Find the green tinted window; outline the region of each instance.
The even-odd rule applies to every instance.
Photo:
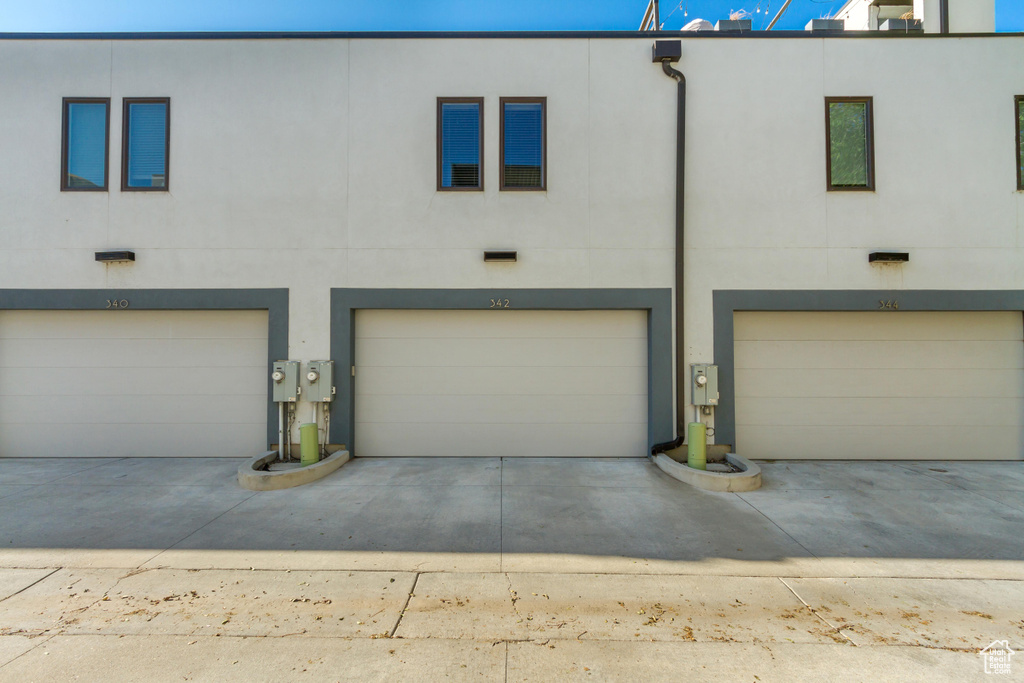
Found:
[[[869,99],[828,101],[829,189],[873,188],[871,151],[871,103]]]
[[[1020,96],[1016,98],[1017,112],[1017,153],[1018,189],[1024,190],[1024,96]]]

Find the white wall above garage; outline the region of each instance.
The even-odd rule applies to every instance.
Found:
[[[290,355],[305,359],[327,357],[329,350],[328,300],[330,287],[482,288],[665,287],[673,286],[676,86],[650,58],[651,38],[389,38],[282,40],[3,40],[0,50],[0,288],[100,288],[287,287],[290,291]],[[1024,93],[1018,64],[1024,63],[1024,37],[963,37],[808,38],[684,38],[681,68],[688,81],[686,324],[690,361],[711,361],[711,292],[717,289],[1023,289],[1024,195],[1015,190],[1012,95]],[[111,96],[110,185],[108,193],[60,193],[59,189],[61,97]],[[824,97],[844,95],[873,96],[877,184],[874,192],[826,193]],[[118,189],[122,96],[171,97],[170,192],[129,193]],[[504,193],[497,191],[498,102],[500,96],[548,97],[548,191]],[[436,97],[485,97],[485,191],[477,193],[436,192]],[[136,263],[105,266],[92,261],[95,249],[135,248]],[[911,263],[898,267],[869,266],[868,251],[909,250]],[[484,264],[484,248],[517,249],[517,264]]]

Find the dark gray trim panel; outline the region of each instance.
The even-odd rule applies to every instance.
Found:
[[[648,446],[671,439],[673,435],[671,289],[331,289],[331,356],[337,367],[335,375],[337,394],[333,412],[343,419],[332,421],[330,439],[331,443],[344,443],[356,455],[354,448],[354,384],[350,369],[354,364],[355,310],[365,309],[489,310],[492,297],[509,298],[514,310],[647,310],[648,317]]]
[[[881,314],[896,315],[906,311],[1024,311],[1024,290],[718,290],[713,292],[714,339],[714,357],[719,369],[719,386],[720,398],[715,417],[716,442],[734,445],[738,450],[743,447],[735,439],[735,394],[734,313],[738,311],[877,311]],[[898,300],[899,310],[880,309],[880,302]]]
[[[267,387],[267,445],[277,440],[277,407],[271,400],[270,367],[274,361],[288,358],[288,340],[289,293],[287,289],[0,289],[0,310],[106,310],[108,300],[129,301],[128,310],[268,310],[268,363],[266,375]]]

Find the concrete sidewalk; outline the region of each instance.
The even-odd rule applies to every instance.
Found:
[[[253,493],[233,484],[237,460],[0,460],[0,680],[291,680],[681,680],[969,680],[986,678],[979,650],[1000,639],[1016,651],[1024,642],[1024,463],[764,463],[766,487],[747,494],[713,494],[686,487],[643,460],[357,460],[318,484],[287,491]]]

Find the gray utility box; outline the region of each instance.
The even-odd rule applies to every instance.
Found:
[[[296,402],[300,393],[299,380],[300,365],[298,361],[275,361],[273,365],[273,369],[271,377],[273,389],[272,395],[274,403],[289,402]]]
[[[335,394],[333,378],[334,361],[322,360],[320,361],[310,361],[307,365],[307,380],[309,384],[307,392],[307,400],[311,402],[331,402]]]
[[[691,368],[692,380],[691,386],[692,404],[700,406],[717,406],[719,401],[718,374],[718,366],[711,364],[692,364]]]

